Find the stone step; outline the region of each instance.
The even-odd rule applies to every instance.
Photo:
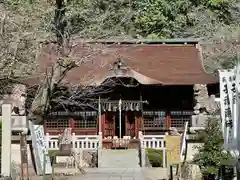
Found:
[[[99,154],[100,158],[99,167],[104,168],[135,168],[139,167],[139,162],[138,151],[135,149],[119,150],[103,149],[101,153]]]

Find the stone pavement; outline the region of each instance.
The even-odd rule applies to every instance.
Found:
[[[58,180],[164,180],[168,179],[167,173],[167,169],[159,168],[87,168],[85,169],[86,173],[84,174],[80,174],[79,171],[73,168],[56,168],[55,173],[56,173],[54,177]],[[35,174],[31,174],[33,175],[30,175],[30,180],[42,180],[43,176],[36,176]],[[52,175],[47,175],[46,178],[48,180],[52,179]]]
[[[86,173],[82,175],[78,175],[74,177],[71,177],[70,180],[156,180],[167,179],[168,175],[167,170],[166,168],[140,168],[139,163],[139,158],[137,149],[119,150],[103,149],[99,155],[100,155],[100,159],[99,168],[89,168],[85,169]]]
[[[54,177],[59,180],[67,180],[65,179],[72,180],[160,180],[167,179],[168,172],[166,168],[139,168],[139,161],[138,152],[136,149],[120,150],[112,150],[108,149],[101,152],[101,164],[100,168],[83,168],[87,172],[84,174],[80,174],[78,170],[74,168],[56,167],[55,172],[57,175]],[[16,148],[12,149],[12,156],[16,164],[20,164],[19,147]],[[43,178],[40,176],[36,176],[31,164],[29,162],[30,168],[29,172],[32,180],[40,180]],[[63,174],[71,174],[74,176],[66,176]],[[18,165],[19,173],[20,171],[19,167]]]
[[[161,180],[166,179],[168,178],[167,173],[167,169],[159,168],[111,168],[88,168],[90,169],[86,169],[86,173],[82,175],[79,175],[81,174],[75,176],[69,177],[69,180]]]
[[[140,168],[97,168],[93,169],[93,168],[91,169],[87,169],[85,174],[84,175],[80,175],[75,177],[71,177],[71,180],[145,180],[141,170]]]

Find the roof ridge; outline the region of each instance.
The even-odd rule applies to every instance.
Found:
[[[73,39],[74,42],[78,41],[86,43],[95,43],[112,44],[198,44],[199,42],[199,40],[197,39],[189,39],[191,38],[183,39],[100,39],[96,40],[86,39],[79,39],[75,38],[77,39]]]

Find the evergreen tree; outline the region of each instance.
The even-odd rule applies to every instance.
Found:
[[[220,168],[222,163],[231,160],[231,156],[228,152],[224,151],[223,146],[224,141],[222,132],[221,131],[220,126],[219,119],[215,118],[209,118],[206,123],[205,128],[205,130],[200,133],[199,132],[199,137],[203,144],[202,146],[198,147],[198,152],[194,157],[194,162],[198,165],[199,165],[201,171],[204,178],[210,180],[215,178]]]

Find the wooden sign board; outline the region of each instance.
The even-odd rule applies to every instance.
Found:
[[[52,172],[52,168],[50,160],[50,158],[48,155],[47,145],[45,139],[44,134],[44,130],[43,125],[33,125],[32,122],[29,121],[30,128],[32,141],[33,150],[35,161],[37,173],[39,175],[43,175],[44,165],[44,154],[46,155],[45,168],[45,174],[51,174]]]
[[[181,140],[181,136],[172,136],[168,135],[167,137],[166,135],[166,142],[167,158],[167,164],[170,165],[176,164],[180,164],[181,160],[180,153],[181,149],[180,148]]]

